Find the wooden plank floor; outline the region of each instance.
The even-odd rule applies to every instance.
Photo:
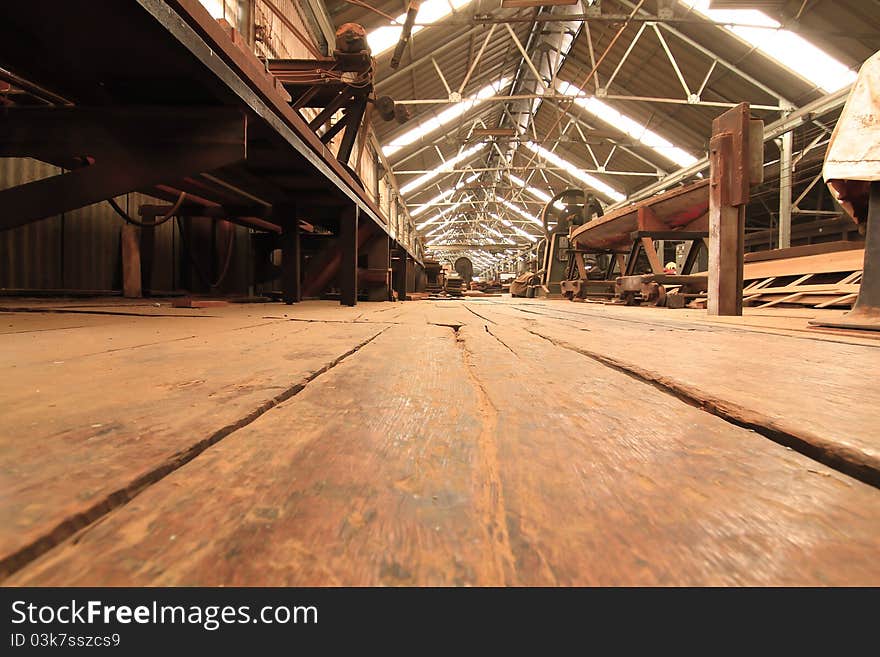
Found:
[[[0,313],[0,402],[5,420],[0,439],[0,551],[5,585],[283,585],[880,584],[880,490],[870,483],[878,446],[877,390],[870,386],[880,344],[866,337],[809,333],[804,318],[782,312],[750,316],[737,323],[709,320],[699,313],[493,298],[467,301],[363,304],[351,309],[328,303],[246,305],[196,310],[107,302],[77,304],[79,313]],[[778,443],[796,437],[807,456]]]

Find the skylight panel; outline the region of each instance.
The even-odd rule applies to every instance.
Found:
[[[545,203],[551,199],[550,195],[538,189],[528,185],[524,180],[512,174],[506,173],[511,182],[518,186]]]
[[[558,155],[541,146],[530,141],[523,143],[528,149],[564,170],[573,177],[579,180],[589,187],[603,195],[617,202],[623,201],[626,197],[621,193],[594,176],[590,175]]]
[[[499,201],[507,207],[517,213],[524,218],[529,221],[542,228],[543,230],[543,222],[533,215],[527,212],[518,206],[504,198],[500,198]]]
[[[458,163],[470,157],[486,147],[485,142],[474,146],[460,153],[429,172],[418,177],[400,188],[400,194],[406,194],[415,190],[423,186],[438,176],[453,169]]]
[[[500,221],[504,225],[512,230],[517,234],[528,239],[531,242],[536,242],[538,238],[513,224],[510,220],[501,217],[495,213],[491,213],[491,217],[492,216]]]
[[[497,82],[485,86],[475,94],[459,102],[452,105],[440,113],[418,121],[417,126],[397,137],[391,142],[382,148],[383,153],[387,158],[401,149],[436,131],[455,120],[473,108],[481,104],[484,100],[500,93],[508,84],[510,80],[507,78],[503,78]]]
[[[202,5],[206,8],[213,18],[218,19],[224,17],[223,5],[222,0],[200,0]]]
[[[709,8],[710,0],[679,0],[682,4],[693,9],[698,14],[713,21],[732,24],[722,28],[736,35],[760,51],[829,94],[855,82],[856,73],[802,37],[788,30],[781,29],[781,24],[757,9],[740,9],[726,10]],[[735,23],[753,25],[757,27],[749,27]]]
[[[472,199],[469,195],[462,199],[462,200],[451,205],[424,222],[416,226],[416,230],[421,230],[439,220],[451,212],[464,203],[468,202]]]
[[[625,115],[595,97],[584,97],[583,92],[575,86],[567,82],[561,82],[558,86],[559,92],[565,95],[574,97],[574,102],[592,115],[622,131],[667,159],[682,167],[689,166],[697,161],[694,156],[679,148],[644,125]]]
[[[551,197],[550,195],[543,191],[534,187],[527,185],[526,182],[513,174],[507,173],[508,178],[516,185],[524,189],[533,196],[544,202],[545,204],[550,201]],[[561,210],[565,207],[558,199],[553,205],[557,209]]]
[[[462,182],[457,183],[454,187],[447,190],[420,205],[410,212],[410,216],[414,217],[424,212],[430,207],[447,199],[464,186],[473,182],[479,178],[480,173],[474,173]]]
[[[444,201],[455,193],[456,188],[450,188],[417,207],[410,212],[410,216],[414,217],[426,211],[432,206],[436,204]]]
[[[482,228],[491,234],[499,238],[506,243],[512,243],[508,236],[505,235],[498,230],[490,226],[482,226]]]
[[[458,10],[469,4],[471,0],[428,0],[420,5],[416,18],[416,22],[421,24],[413,26],[411,33],[415,34],[423,29],[425,24],[431,24],[439,22],[451,14],[453,10]],[[406,18],[406,12],[396,18],[398,25],[383,26],[373,30],[367,35],[367,40],[373,55],[377,56],[393,47],[398,43],[402,30],[402,26]]]

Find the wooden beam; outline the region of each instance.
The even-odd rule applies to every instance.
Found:
[[[745,226],[745,209],[749,199],[749,132],[750,124],[748,103],[743,103],[715,119],[713,123],[713,135],[710,142],[709,229],[708,315],[738,316],[742,314],[743,265]]]

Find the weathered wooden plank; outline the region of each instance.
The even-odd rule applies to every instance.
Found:
[[[880,492],[674,398],[656,388],[522,330],[475,319],[457,331],[424,323],[420,312],[402,326],[394,326],[298,394],[163,479],[83,533],[31,563],[6,582],[13,585],[213,584],[280,585],[459,584],[880,584]]]
[[[498,522],[492,497],[497,487],[479,444],[484,422],[452,330],[421,323],[393,327],[352,357],[315,380],[300,394],[234,434],[149,489],[80,536],[22,570],[8,583],[43,582],[288,585],[297,584],[499,584],[509,563],[498,549]]]
[[[0,453],[4,455],[0,479],[0,573],[10,570],[128,498],[136,490],[192,457],[201,449],[300,389],[306,380],[382,331],[381,325],[268,322],[261,326],[203,335],[58,360],[51,345],[44,343],[40,356],[21,357],[26,366],[5,362],[0,379],[4,423],[0,435]],[[148,331],[162,318],[141,318],[139,327]],[[115,325],[122,334],[126,325]]]
[[[488,327],[492,334],[470,326],[461,330],[473,370],[497,416],[496,443],[508,532],[519,584],[655,585],[828,584],[879,582],[880,567],[875,558],[880,545],[880,491],[836,473],[798,454],[683,403],[656,388],[519,330],[498,325]]]
[[[876,346],[810,339],[752,331],[739,327],[666,319],[671,312],[657,309],[650,313],[629,313],[627,307],[594,309],[577,304],[575,312],[547,304],[535,304],[520,309],[496,304],[482,310],[487,316],[525,327],[573,350],[603,358],[684,394],[739,421],[795,437],[871,477],[880,478],[880,391],[873,382],[880,365],[880,350]]]

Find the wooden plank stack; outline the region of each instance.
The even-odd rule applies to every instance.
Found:
[[[752,307],[765,308],[781,305],[792,305],[816,308],[850,308],[857,300],[862,273],[864,250],[859,243],[832,243],[810,247],[796,247],[775,252],[747,254],[744,269],[743,303]],[[847,250],[828,250],[842,247]]]

